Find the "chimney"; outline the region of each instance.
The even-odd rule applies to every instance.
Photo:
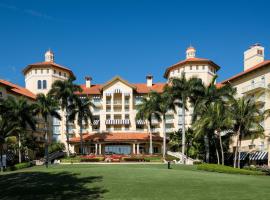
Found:
[[[253,45],[249,47],[249,49],[244,52],[244,70],[246,70],[264,61],[264,47],[257,43]]]
[[[153,83],[153,76],[151,75],[147,75],[146,77],[147,83],[147,87],[152,87]]]
[[[85,77],[85,82],[86,88],[90,88],[91,86],[92,77],[88,76]]]

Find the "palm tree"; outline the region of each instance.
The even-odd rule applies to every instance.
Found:
[[[46,163],[46,167],[48,167],[48,147],[49,139],[48,141],[49,126],[49,122],[48,118],[50,117],[54,117],[58,119],[61,119],[61,117],[59,113],[57,111],[59,107],[58,104],[58,102],[53,99],[51,95],[39,94],[38,94],[36,98],[36,101],[34,105],[35,106],[34,109],[35,115],[39,115],[43,118],[44,122],[45,142],[45,149]]]
[[[70,105],[69,108],[70,112],[69,119],[70,121],[74,121],[77,117],[77,122],[80,128],[80,151],[83,155],[84,154],[83,147],[83,123],[84,121],[85,125],[89,125],[88,124],[89,119],[92,125],[93,121],[93,115],[91,111],[91,107],[95,107],[95,106],[91,101],[91,100],[86,97],[78,97],[78,95],[75,99],[74,104]]]
[[[236,146],[234,158],[234,165],[235,169],[236,167],[240,168],[240,154],[239,150],[241,147],[241,141],[243,137],[250,136],[251,138],[255,138],[259,136],[262,136],[264,132],[264,128],[260,125],[264,117],[262,113],[259,109],[258,106],[254,100],[245,96],[242,97],[237,99],[231,99],[230,111],[234,122],[234,128],[237,139],[236,142]],[[237,154],[238,156],[238,163],[237,160]]]
[[[192,117],[192,121],[194,122],[202,115],[206,112],[211,103],[217,103],[226,104],[233,96],[236,92],[236,90],[229,84],[221,86],[223,87],[218,87],[216,86],[216,82],[217,76],[215,76],[209,85],[201,84],[196,84],[196,88],[195,92],[193,92],[190,98],[191,105],[195,108],[194,109]],[[210,152],[209,143],[208,130],[205,129],[204,132],[205,149],[206,155],[206,162],[209,162]]]
[[[182,153],[185,154],[185,117],[187,108],[188,100],[188,99],[192,100],[197,98],[196,97],[198,92],[202,91],[203,85],[202,80],[198,78],[193,77],[189,79],[186,78],[185,73],[182,73],[181,77],[179,78],[173,78],[170,80],[170,84],[173,97],[174,101],[178,101],[181,108],[182,112],[181,117],[182,115]]]
[[[80,86],[75,84],[74,85],[75,77],[71,77],[67,80],[62,81],[60,80],[56,80],[52,85],[52,87],[49,93],[51,95],[57,100],[59,100],[62,111],[65,111],[66,129],[67,149],[67,156],[71,155],[70,154],[69,143],[69,134],[68,129],[69,123],[68,125],[69,119],[69,111],[70,113],[69,107],[74,101],[76,94],[74,93],[79,92],[83,91],[82,90]]]
[[[18,134],[19,154],[19,163],[21,163],[21,134],[26,134],[27,131],[29,131],[29,128],[33,130],[37,129],[36,128],[36,121],[34,117],[34,106],[33,104],[29,104],[27,100],[23,97],[16,99],[12,96],[8,96],[6,100],[4,102],[4,106],[6,107],[7,111],[5,114],[5,118],[6,117],[12,121],[17,123],[21,130]]]
[[[2,164],[3,156],[3,146],[6,142],[6,140],[7,138],[15,135],[20,129],[19,124],[11,120],[6,116],[2,115],[4,113],[1,113],[0,118],[0,159],[1,173],[3,170],[3,162]]]
[[[155,106],[153,109],[155,110],[155,114],[159,115],[158,119],[161,119],[162,123],[163,142],[163,158],[165,161],[166,153],[166,139],[167,141],[165,123],[166,117],[166,113],[170,110],[176,111],[175,110],[175,105],[173,100],[173,96],[169,87],[167,85],[164,89],[164,92],[162,93],[161,94],[153,91],[149,93],[149,97]]]
[[[203,131],[203,134],[205,129],[211,130],[215,130],[214,131],[218,138],[221,153],[221,157],[222,165],[224,165],[224,155],[222,139],[221,130],[226,130],[231,128],[233,124],[230,114],[228,111],[228,107],[223,104],[224,103],[218,102],[213,102],[215,103],[211,103],[207,109],[193,125],[196,133],[199,134]],[[219,155],[217,147],[216,149],[218,164],[220,164],[219,159]]]
[[[146,121],[148,133],[149,133],[149,144],[150,142],[149,149],[149,154],[152,155],[153,153],[152,136],[152,129],[151,131],[152,124],[152,120],[155,115],[155,118],[159,119],[159,115],[156,112],[156,105],[152,97],[151,99],[151,95],[147,95],[149,96],[142,98],[142,102],[138,105],[137,110],[136,118],[137,120],[140,119]]]

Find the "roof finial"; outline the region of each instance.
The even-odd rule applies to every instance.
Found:
[[[45,57],[45,62],[54,62],[54,54],[51,50],[50,47],[47,52],[46,50]]]

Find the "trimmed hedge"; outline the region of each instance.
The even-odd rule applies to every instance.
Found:
[[[98,162],[101,160],[98,158],[81,158],[80,162]]]
[[[26,168],[33,166],[32,163],[28,162],[23,162],[25,163],[21,163],[15,164],[15,165],[10,167],[9,169],[12,171],[13,171]]]
[[[259,171],[254,171],[243,169],[235,168],[227,166],[225,166],[214,164],[199,164],[201,165],[197,165],[197,169],[200,170],[212,172],[225,173],[232,174],[236,174],[253,175],[266,175],[266,173]]]

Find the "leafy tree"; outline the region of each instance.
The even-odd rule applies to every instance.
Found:
[[[166,114],[169,110],[171,110],[175,111],[175,106],[173,100],[173,96],[172,96],[170,88],[166,86],[163,93],[159,93],[152,91],[149,95],[149,97],[155,106],[154,108],[155,112],[155,114],[159,115],[158,119],[161,119],[162,123],[163,142],[163,159],[165,159],[166,155],[166,141],[167,139],[165,126]]]
[[[152,124],[152,120],[154,117],[159,120],[160,120],[160,118],[158,114],[156,112],[156,103],[152,97],[151,92],[147,97],[143,97],[142,101],[143,102],[138,105],[137,110],[136,119],[139,120],[137,119],[145,120],[147,125],[147,129],[149,134],[149,144],[150,142],[149,148],[149,152],[152,156],[153,152],[152,137],[152,129],[151,131]]]
[[[69,108],[70,112],[69,119],[71,121],[75,121],[73,120],[77,119],[77,122],[80,128],[80,151],[83,155],[84,154],[83,147],[83,122],[85,125],[89,125],[89,119],[92,125],[93,121],[93,115],[91,111],[91,107],[95,107],[95,106],[91,101],[91,100],[86,97],[82,97],[76,96],[75,99],[74,104],[70,105]]]
[[[17,99],[11,96],[8,96],[6,100],[5,100],[3,104],[6,109],[5,117],[7,117],[11,122],[15,122],[19,126],[21,131],[17,131],[18,135],[19,153],[19,162],[21,162],[21,138],[21,134],[25,135],[29,130],[35,130],[36,128],[36,121],[34,117],[34,106],[33,104],[29,104],[26,98],[21,97]]]
[[[234,166],[236,169],[237,165],[240,169],[240,155],[239,150],[241,147],[241,142],[244,137],[248,136],[255,139],[259,136],[263,136],[264,132],[264,128],[261,126],[260,122],[262,122],[264,118],[263,114],[254,100],[245,96],[242,97],[237,99],[231,99],[230,110],[234,124],[234,130],[237,138],[234,159]],[[238,155],[238,160],[237,158]]]
[[[56,100],[60,101],[60,105],[61,109],[65,112],[65,116],[66,124],[65,123],[66,128],[67,148],[67,155],[68,157],[70,153],[69,144],[69,135],[68,131],[69,113],[70,113],[69,106],[74,103],[74,99],[76,98],[76,92],[81,92],[82,90],[80,86],[75,84],[74,85],[75,77],[72,77],[67,80],[62,81],[60,80],[56,80],[52,85],[52,87],[49,93],[49,95],[52,95]]]
[[[188,100],[192,100],[197,97],[196,96],[197,92],[201,91],[203,89],[201,89],[203,84],[201,79],[193,77],[189,79],[186,78],[185,73],[182,73],[181,77],[179,78],[172,78],[170,81],[170,88],[171,92],[170,92],[173,98],[174,102],[178,102],[178,107],[181,107],[182,115],[181,113],[182,121],[182,152],[184,155],[185,151],[185,143],[186,145],[185,139],[186,141],[185,132],[186,134],[185,121],[186,112],[188,105]]]
[[[232,128],[233,123],[230,112],[228,112],[228,107],[227,107],[221,102],[215,102],[210,104],[205,112],[201,114],[200,118],[193,124],[195,131],[198,134],[204,133],[205,129],[214,131],[213,135],[218,137],[221,154],[221,157],[222,165],[224,165],[224,153],[223,149],[222,136],[221,134],[222,130],[227,130],[231,128]],[[220,164],[219,157],[218,149],[216,148],[216,149],[218,164]],[[214,142],[217,147],[218,142]]]
[[[49,117],[54,117],[58,119],[61,119],[61,117],[59,113],[57,111],[59,108],[58,102],[50,95],[40,94],[38,94],[36,98],[36,101],[34,105],[34,114],[42,117],[44,121],[44,126],[45,144],[45,149],[46,163],[46,167],[48,167],[48,148],[49,142],[48,135],[52,136],[51,132],[50,134],[49,123]]]

